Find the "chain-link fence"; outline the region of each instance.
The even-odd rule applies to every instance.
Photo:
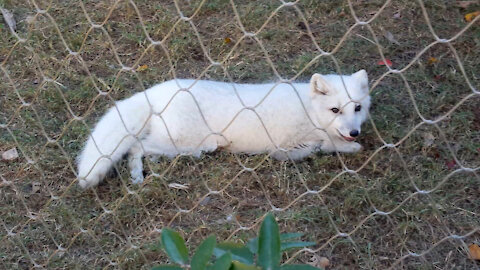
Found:
[[[480,264],[469,256],[469,246],[480,241],[480,112],[479,101],[480,41],[479,16],[464,16],[480,8],[477,1],[294,1],[178,0],[170,1],[117,0],[95,1],[2,0],[4,22],[0,27],[0,150],[3,154],[0,164],[0,268],[148,268],[167,259],[158,247],[161,228],[167,226],[180,230],[193,248],[211,232],[221,239],[244,241],[254,235],[263,216],[270,211],[274,211],[283,232],[303,232],[305,239],[317,242],[317,246],[286,254],[285,261],[317,264],[322,256],[328,258],[332,268],[419,269],[478,269]],[[181,78],[207,79],[229,82],[280,82],[307,81],[313,73],[349,74],[361,69],[369,71],[372,108],[359,140],[365,149],[357,154],[315,154],[301,161],[277,161],[267,154],[250,155],[216,151],[197,158],[185,154],[172,159],[144,160],[145,181],[139,185],[130,184],[126,161],[116,163],[114,173],[97,187],[83,191],[79,188],[75,161],[96,121],[119,100],[164,81]]]

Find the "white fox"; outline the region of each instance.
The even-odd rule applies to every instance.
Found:
[[[128,153],[128,163],[133,183],[141,183],[144,177],[142,159],[143,155],[161,155],[172,158],[180,154],[186,154],[198,157],[203,152],[210,152],[220,148],[236,153],[246,153],[250,154],[269,153],[275,158],[296,160],[301,159],[318,150],[329,152],[358,152],[362,146],[354,141],[361,131],[361,124],[367,119],[370,102],[367,73],[364,69],[350,75],[326,75],[314,74],[309,83],[287,83],[243,84],[198,80],[190,80],[178,79],[165,82],[116,103],[100,120],[95,127],[78,159],[78,171],[79,185],[83,188],[96,186],[113,166],[124,154]]]

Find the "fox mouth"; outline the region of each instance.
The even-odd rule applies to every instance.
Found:
[[[341,135],[343,134],[341,132],[337,130],[337,133],[338,131],[340,137],[344,140],[348,142],[352,142],[356,140],[356,138],[348,136]]]

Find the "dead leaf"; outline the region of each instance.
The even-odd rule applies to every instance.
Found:
[[[15,34],[16,26],[16,22],[12,13],[6,9],[0,8],[0,10],[2,14],[5,21],[9,27],[13,34],[14,32]]]
[[[396,12],[395,14],[394,12],[393,18],[398,19],[401,17],[401,13],[400,12]]]
[[[391,60],[387,59],[385,59],[385,63],[383,60],[378,61],[377,64],[378,65],[386,65],[391,67],[393,64]]]
[[[302,30],[306,30],[307,28],[304,22],[303,21],[299,21],[301,22],[298,22],[297,27]]]
[[[435,138],[432,133],[428,132],[424,134],[424,146],[428,147],[432,145],[435,139]]]
[[[455,167],[456,163],[456,161],[452,159],[452,160],[445,161],[445,165],[446,165],[448,169],[453,169]]]
[[[320,256],[315,254],[310,258],[310,259],[308,263],[310,265],[316,267],[320,266],[319,265]]]
[[[16,148],[12,148],[2,153],[2,159],[5,160],[13,160],[15,159],[19,156]]]
[[[427,62],[427,65],[431,65],[435,63],[438,63],[439,61],[438,59],[434,57],[430,57]]]
[[[316,267],[326,268],[327,267],[330,265],[330,261],[325,257],[322,257],[318,255],[314,254],[307,263],[309,265]]]
[[[385,39],[386,37],[388,41],[389,40],[392,44],[393,43],[397,45],[400,45],[400,43],[396,40],[391,32],[387,31],[385,32],[384,33]]]
[[[228,44],[232,42],[231,38],[227,37],[224,39],[224,43],[227,44]]]
[[[189,187],[190,186],[186,185],[175,183],[171,183],[167,185],[171,188],[183,190],[187,190]]]
[[[32,186],[31,193],[34,194],[32,193],[36,193],[40,190],[41,184],[42,183],[36,182],[32,182]]]
[[[143,65],[139,66],[136,70],[137,72],[141,72],[147,70],[148,69],[148,65]]]
[[[455,4],[459,7],[464,8],[464,9],[469,7],[471,4],[475,4],[479,1],[459,1]]]
[[[134,15],[134,11],[131,5],[129,4],[125,4],[127,5],[126,9],[126,13],[125,15],[126,21],[130,20],[130,18]]]
[[[471,22],[475,17],[480,15],[480,11],[476,11],[476,12],[469,13],[464,16],[464,17],[466,21],[467,22]]]
[[[27,24],[31,24],[35,22],[35,16],[28,15],[25,19],[25,20]]]
[[[204,198],[199,204],[199,205],[204,206],[208,204],[211,200],[212,199],[208,196]]]
[[[330,261],[325,257],[320,257],[318,265],[323,268],[325,268],[329,266],[330,265]]]
[[[469,247],[469,254],[471,259],[476,260],[480,260],[480,247],[476,244],[471,244]]]

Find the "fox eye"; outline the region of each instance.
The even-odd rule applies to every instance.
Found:
[[[339,109],[337,108],[333,108],[330,110],[334,113],[338,113],[339,111]]]
[[[355,108],[355,112],[357,112],[361,110],[362,106],[360,105],[356,105]]]

